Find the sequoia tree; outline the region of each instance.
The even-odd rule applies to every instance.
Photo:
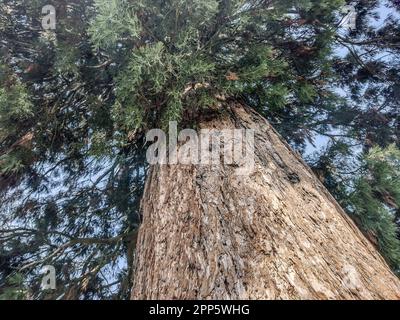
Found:
[[[400,299],[400,282],[395,275],[400,269],[400,243],[398,236],[400,193],[399,111],[398,104],[399,72],[399,22],[395,13],[381,18],[378,28],[369,21],[387,8],[396,12],[396,1],[359,1],[354,8],[358,18],[351,30],[342,26],[345,1],[171,0],[117,0],[53,1],[57,18],[55,30],[43,30],[41,10],[47,1],[3,0],[0,9],[1,88],[0,95],[0,156],[1,219],[0,280],[6,289],[2,295],[20,298],[78,298],[287,299]],[[223,161],[212,164],[162,164],[149,166],[145,161],[147,132],[153,128],[167,129],[171,121],[178,122],[179,129],[254,130],[254,169],[246,175],[237,174],[239,167]],[[41,266],[48,264],[56,266],[59,286],[54,292],[40,292],[38,278]],[[322,136],[328,139],[326,147],[321,145]],[[312,144],[318,152],[309,155]]]
[[[377,252],[356,227],[303,161],[291,149],[262,117],[237,102],[221,103],[221,112],[200,126],[221,130],[243,128],[255,130],[256,169],[248,176],[238,176],[235,168],[230,165],[160,166],[152,168],[146,185],[142,207],[144,220],[140,230],[136,256],[136,269],[132,298],[139,299],[400,299],[400,283]]]

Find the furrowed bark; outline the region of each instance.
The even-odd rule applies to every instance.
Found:
[[[254,172],[248,176],[235,175],[235,167],[223,164],[211,166],[191,165],[173,165],[155,166],[151,168],[142,202],[143,223],[140,229],[135,260],[134,285],[131,299],[400,299],[400,283],[375,248],[363,235],[298,155],[292,151],[264,118],[238,103],[223,103],[224,112],[218,117],[201,123],[202,128],[230,129],[237,128],[250,128],[255,130],[255,143],[256,165]]]

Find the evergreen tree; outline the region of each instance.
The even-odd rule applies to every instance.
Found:
[[[400,196],[398,188],[399,108],[399,8],[396,1],[357,1],[357,29],[349,31],[341,27],[343,0],[260,1],[222,0],[169,1],[146,0],[108,0],[53,1],[57,15],[56,31],[43,31],[41,9],[49,3],[43,0],[2,0],[0,4],[0,225],[0,286],[10,286],[16,275],[22,275],[34,298],[54,297],[75,298],[128,298],[131,287],[132,266],[137,230],[140,223],[139,205],[148,168],[144,159],[146,148],[144,136],[148,129],[166,127],[169,121],[178,121],[181,128],[196,127],[199,121],[222,97],[240,100],[265,116],[294,148],[306,156],[308,146],[323,136],[329,139],[329,146],[308,158],[310,165],[333,194],[380,250],[395,271],[399,270],[400,247],[398,237]],[[39,289],[40,269],[45,264],[53,264],[59,270],[57,291],[43,294]],[[393,12],[377,25],[370,22],[383,5]]]

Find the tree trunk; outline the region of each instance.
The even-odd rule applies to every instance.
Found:
[[[224,164],[211,166],[199,165],[171,165],[153,166],[150,171],[142,203],[143,222],[139,235],[135,260],[135,272],[132,299],[400,299],[400,282],[374,247],[363,235],[298,155],[294,153],[263,117],[240,104],[224,102],[221,107],[224,111],[214,118],[201,121],[201,128],[250,128],[255,130],[255,170],[248,176],[236,175],[234,166]]]

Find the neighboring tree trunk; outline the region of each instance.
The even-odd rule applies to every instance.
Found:
[[[400,299],[400,282],[371,243],[367,240],[301,159],[261,116],[238,103],[223,103],[223,111],[219,116],[201,122],[201,128],[251,128],[255,130],[256,169],[249,177],[235,175],[235,167],[222,164],[218,166],[190,166],[176,165],[151,167],[142,202],[143,223],[140,230],[135,261],[135,272],[132,299]]]

